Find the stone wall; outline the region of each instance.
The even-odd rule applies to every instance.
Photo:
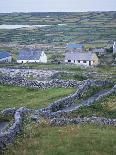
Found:
[[[91,124],[95,123],[93,124],[107,125],[111,125],[116,126],[116,119],[111,119],[100,117],[96,117],[92,116],[94,117],[87,117],[81,118],[69,119],[59,118],[55,118],[50,121],[50,124],[54,126],[54,125],[57,126],[67,125],[76,124],[80,124],[93,123]]]
[[[13,141],[17,134],[21,131],[23,118],[24,114],[26,114],[28,111],[28,109],[23,108],[19,108],[19,110],[18,108],[15,112],[14,109],[7,109],[2,112],[2,114],[6,115],[7,113],[6,113],[7,111],[9,115],[10,114],[12,115],[14,112],[14,122],[13,124],[7,131],[0,133],[0,149],[2,149],[6,147],[6,145],[7,145],[13,142]]]
[[[95,95],[86,100],[79,104],[75,104],[71,106],[68,107],[68,108],[64,106],[64,109],[57,109],[59,107],[56,107],[57,110],[56,112],[48,110],[44,111],[45,110],[40,111],[40,115],[42,112],[42,116],[43,115],[46,117],[52,118],[59,117],[66,117],[68,113],[72,113],[70,112],[77,110],[82,107],[87,107],[92,105],[93,104],[94,104],[99,101],[103,98],[114,93],[116,93],[116,84],[113,88],[107,91],[102,92],[104,93],[101,92],[97,94],[99,95]],[[68,105],[68,100],[66,100],[65,104]],[[65,103],[60,103],[63,104]]]
[[[111,83],[107,81],[102,81],[98,82],[93,80],[86,80],[83,82],[79,84],[81,85],[78,85],[78,89],[77,90],[74,94],[70,94],[69,96],[64,98],[57,101],[56,101],[46,108],[41,109],[40,112],[42,114],[43,114],[48,117],[49,116],[51,116],[56,117],[54,116],[58,114],[56,113],[60,113],[63,111],[61,110],[74,105],[74,100],[76,99],[80,99],[83,93],[87,90],[92,86],[101,87],[108,85],[112,84]],[[102,98],[104,97],[102,96],[106,96],[116,91],[116,87],[115,87],[109,91],[102,94],[98,94],[100,95],[96,97],[91,101],[90,99],[87,103],[88,106],[94,102],[100,100]]]
[[[80,82],[73,80],[67,80],[69,81],[65,80],[59,80],[55,79],[57,80],[45,81],[36,81],[38,80],[34,81],[24,79],[21,77],[14,77],[4,76],[0,76],[0,84],[5,85],[11,85],[16,86],[27,87],[34,88],[43,89],[57,87],[65,87],[63,88],[72,87],[76,87],[82,82]]]

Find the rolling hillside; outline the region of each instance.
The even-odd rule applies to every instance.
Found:
[[[116,12],[85,12],[81,13],[77,12],[79,13],[18,13],[4,14],[0,14],[0,24],[8,24],[12,25],[16,24],[21,25],[50,25],[50,26],[38,28],[31,29],[27,28],[19,29],[12,30],[0,29],[0,42],[2,43],[29,44],[46,44],[59,45],[61,46],[66,44],[67,43],[71,42],[84,43],[88,48],[91,47],[102,47],[109,46],[112,44],[116,37]],[[64,25],[58,25],[60,24],[66,24]]]

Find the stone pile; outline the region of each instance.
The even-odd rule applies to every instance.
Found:
[[[59,71],[51,70],[45,70],[31,69],[22,69],[8,68],[0,68],[0,71],[1,73],[11,77],[21,77],[25,78],[29,77],[27,78],[32,77],[37,79],[41,78],[39,79],[43,78],[41,79],[47,79],[52,76]]]

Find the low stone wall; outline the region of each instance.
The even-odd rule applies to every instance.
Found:
[[[96,95],[96,94],[88,99],[83,101],[83,102],[79,104],[75,104],[71,106],[68,107],[70,108],[66,108],[66,107],[62,110],[57,110],[56,112],[50,111],[42,111],[42,115],[46,116],[45,117],[53,118],[57,117],[55,118],[60,117],[58,118],[62,117],[66,117],[68,113],[72,113],[70,112],[77,110],[82,107],[87,107],[92,105],[93,104],[94,104],[99,101],[103,98],[112,94],[116,93],[116,84],[113,88],[108,91],[106,91],[102,93],[103,92],[98,93],[98,95]],[[41,110],[40,113],[41,115]]]
[[[47,116],[53,115],[59,111],[68,107],[72,106],[74,104],[74,100],[76,99],[80,99],[83,93],[92,86],[101,87],[108,85],[109,85],[112,83],[107,81],[102,81],[98,82],[93,80],[85,80],[85,81],[79,84],[78,87],[77,91],[73,94],[71,94],[67,97],[64,98],[57,101],[56,101],[46,108],[41,109],[40,112],[41,114],[42,112],[45,116],[49,117]],[[94,102],[95,101],[96,101],[102,98],[103,94],[102,93],[102,97],[100,94],[98,98],[95,98]],[[110,93],[109,91],[108,93]],[[114,89],[113,90],[114,92]]]
[[[5,76],[0,76],[0,84],[5,85],[11,85],[15,86],[28,87],[33,88],[44,89],[56,87],[65,87],[63,88],[72,87],[76,87],[82,82],[80,82],[73,80],[65,81],[67,80],[59,80],[55,79],[57,80],[45,81],[37,81],[37,80],[35,81],[27,80],[20,77],[13,77],[15,78],[11,77]]]
[[[9,116],[14,116],[15,113],[17,109],[15,108],[8,108],[2,111],[1,112],[2,116],[11,115]]]
[[[100,117],[83,117],[85,118],[81,118],[69,119],[65,119],[61,118],[57,119],[55,118],[50,121],[50,124],[54,126],[54,125],[56,126],[69,125],[76,124],[80,124],[93,123],[91,124],[95,123],[93,124],[107,125],[111,125],[116,126],[116,119],[111,119]]]
[[[0,149],[2,149],[6,147],[6,144],[7,146],[10,142],[11,144],[18,133],[19,133],[22,127],[22,123],[24,114],[26,114],[28,111],[29,110],[24,108],[20,108],[17,110],[16,111],[14,115],[14,118],[15,120],[13,124],[8,130],[9,131],[7,131],[0,133]],[[14,109],[8,109],[2,112],[5,116],[6,112],[10,111],[8,112],[12,114],[14,111]]]

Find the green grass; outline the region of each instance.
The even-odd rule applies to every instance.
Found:
[[[18,137],[16,139],[14,143],[15,144],[12,144],[5,150],[3,154],[6,155],[67,155],[115,155],[116,153],[116,138],[115,127],[109,126],[88,125],[80,125],[82,126],[76,125],[60,127],[52,127],[47,124],[42,126],[43,125],[39,126],[35,124],[28,122],[29,123],[26,122],[23,133]]]
[[[42,108],[47,106],[54,101],[58,100],[58,99],[68,95],[71,93],[74,93],[75,89],[73,88],[66,88],[68,89],[62,88],[52,88],[44,90],[36,89],[23,88],[19,87],[8,86],[4,86],[0,85],[0,110],[1,110],[5,108],[17,107],[21,107],[23,106],[29,108]]]

